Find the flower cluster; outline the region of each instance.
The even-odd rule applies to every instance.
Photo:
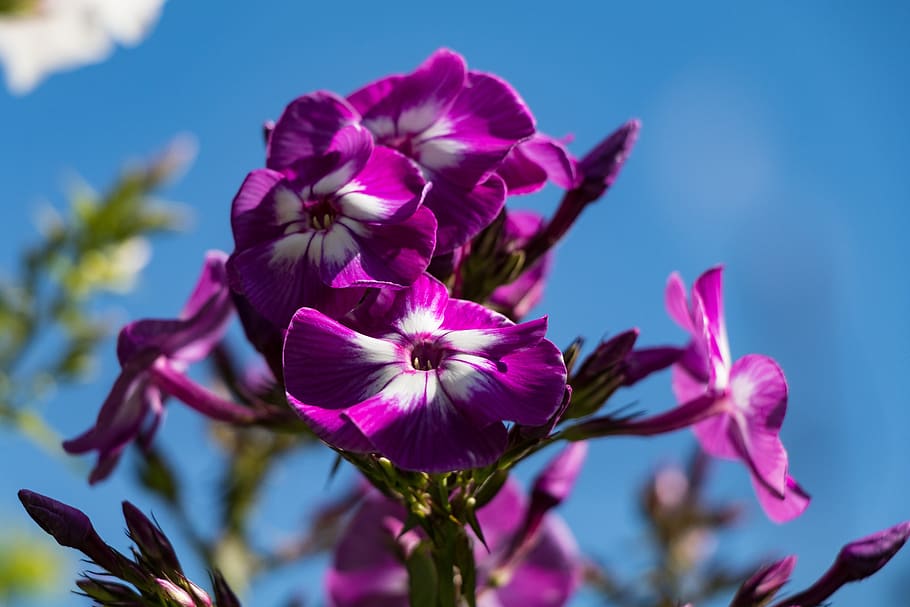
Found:
[[[615,435],[652,436],[691,427],[705,455],[744,463],[766,516],[780,524],[802,514],[810,497],[790,475],[788,455],[779,437],[788,401],[788,383],[775,360],[755,353],[732,359],[725,323],[721,267],[710,268],[696,280],[689,296],[679,275],[671,274],[664,298],[669,315],[689,336],[684,345],[636,348],[639,331],[631,328],[603,341],[584,358],[580,339],[562,351],[546,337],[547,317],[523,321],[542,295],[554,248],[588,207],[611,189],[639,134],[639,121],[627,121],[579,160],[569,154],[563,142],[538,132],[531,112],[511,85],[493,74],[470,70],[461,56],[443,48],[411,73],[382,78],[346,96],[322,90],[296,98],[266,130],[265,165],[248,172],[230,206],[234,251],[209,253],[199,282],[178,319],[135,321],[122,330],[118,344],[120,373],[91,430],[63,445],[70,453],[98,452],[92,483],[107,476],[131,441],[147,447],[161,419],[165,398],[174,397],[210,419],[232,427],[242,448],[269,441],[241,434],[246,425],[278,435],[248,468],[237,465],[230,487],[258,486],[262,462],[315,435],[366,479],[358,505],[337,540],[326,589],[335,607],[389,605],[558,607],[566,604],[586,568],[568,528],[549,511],[566,499],[581,470],[589,441]],[[181,605],[212,605],[208,597],[184,577],[169,546],[149,524],[130,524],[142,556],[137,564],[111,554],[82,514],[34,493],[21,496],[30,514],[63,544],[80,549],[107,571],[149,596]],[[684,479],[676,492],[668,479],[656,480],[645,509],[667,548],[685,555],[691,532],[717,528],[732,520],[732,510],[701,507],[697,484]],[[870,575],[895,554],[910,534],[907,523],[849,545],[819,583],[778,605],[818,605],[844,583]],[[612,394],[670,366],[678,406],[650,415],[603,412]],[[242,379],[220,349],[226,323],[236,310],[246,338],[269,372],[267,381]],[[792,558],[761,569],[741,585],[732,605],[765,605],[787,580],[794,564]],[[539,476],[528,498],[509,475],[513,466],[556,442],[564,448]],[[565,192],[550,218],[511,208],[513,197],[541,190],[548,182]],[[226,389],[215,393],[187,376],[188,366],[214,354]],[[93,579],[84,591],[104,605],[147,604],[108,583]],[[236,542],[244,505],[230,511],[228,529]],[[224,589],[219,604],[237,604],[233,594]],[[63,529],[63,519],[77,523],[81,532]],[[144,520],[129,506],[127,520]]]

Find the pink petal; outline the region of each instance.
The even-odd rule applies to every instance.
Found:
[[[760,503],[767,516],[776,523],[784,523],[797,517],[803,513],[809,505],[811,498],[800,486],[795,480],[787,476],[783,500],[773,492],[767,489],[761,481],[753,477],[753,485]]]
[[[668,313],[673,320],[682,328],[690,333],[694,333],[691,314],[688,303],[685,285],[677,272],[673,272],[668,279],[665,292],[665,306]]]
[[[701,299],[708,324],[709,331],[716,341],[719,353],[727,367],[732,363],[724,319],[722,285],[722,266],[717,266],[707,271],[698,278],[693,286],[693,297],[696,292]]]
[[[388,148],[376,147],[363,168],[354,178],[352,182],[338,192],[337,203],[342,215],[363,222],[386,222],[395,223],[403,221],[415,213],[421,204],[427,187],[418,167],[406,157]]]

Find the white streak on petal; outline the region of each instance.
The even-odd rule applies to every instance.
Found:
[[[344,215],[348,216],[360,221],[378,221],[388,217],[390,215],[387,203],[379,198],[360,192],[351,192],[340,197],[337,201]]]
[[[371,363],[389,363],[402,362],[403,356],[398,346],[393,343],[357,333],[355,340],[355,344],[360,351],[357,357],[360,361]],[[393,369],[393,373],[398,373],[399,369]]]
[[[481,330],[464,330],[462,331],[453,331],[441,338],[444,343],[453,349],[471,352],[485,349],[497,341],[497,335],[487,333]]]
[[[359,246],[347,230],[334,227],[326,232],[322,239],[322,252],[321,263],[335,268],[348,262],[352,256],[356,256],[359,252]]]
[[[363,125],[378,139],[382,139],[388,137],[392,137],[396,135],[396,127],[395,123],[390,117],[384,116],[377,116],[363,121]]]
[[[431,139],[445,137],[449,135],[453,132],[451,120],[445,118],[441,118],[431,125],[418,136],[414,140],[414,144],[417,145],[424,143]]]
[[[410,335],[417,335],[431,333],[438,329],[441,323],[441,319],[431,310],[423,308],[409,310],[399,319],[395,323],[402,333]]]
[[[270,266],[282,266],[283,269],[288,269],[294,265],[306,254],[308,246],[313,237],[313,233],[295,233],[284,237],[274,244],[270,261]]]
[[[302,216],[301,200],[292,190],[285,188],[280,188],[274,193],[275,205],[275,217],[277,225],[283,225],[301,220]]]
[[[454,401],[463,402],[470,401],[474,393],[478,391],[488,380],[480,369],[485,369],[491,372],[495,370],[495,364],[485,358],[469,355],[460,354],[457,358],[447,358],[440,367],[439,378],[445,391]]]
[[[420,133],[429,127],[432,127],[433,123],[440,112],[440,108],[430,103],[429,103],[405,109],[399,116],[398,123],[399,133],[416,134]]]
[[[421,143],[416,150],[415,154],[419,163],[433,169],[438,169],[456,166],[461,162],[461,157],[460,152],[468,147],[464,143],[451,139],[441,138],[437,138]]]
[[[312,187],[312,192],[318,196],[323,196],[335,193],[346,184],[349,183],[354,176],[356,170],[355,161],[351,160],[327,175],[315,183]]]

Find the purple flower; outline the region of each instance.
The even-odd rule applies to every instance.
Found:
[[[549,513],[544,519],[538,530],[518,556],[509,557],[515,535],[520,532],[528,505],[526,497],[514,482],[508,481],[490,503],[476,513],[490,551],[472,536],[477,572],[477,607],[558,607],[565,604],[580,582],[581,562],[574,538],[561,519]],[[338,544],[326,582],[331,607],[408,607],[408,575],[402,560],[424,534],[416,529],[399,536],[404,524],[405,512],[402,506],[373,491],[355,514]]]
[[[439,49],[411,74],[390,76],[371,83],[349,96],[348,101],[362,114],[362,124],[375,136],[378,143],[397,150],[416,161],[433,185],[425,203],[434,213],[439,223],[436,246],[437,254],[446,253],[465,243],[491,222],[502,208],[506,194],[506,185],[493,171],[515,144],[534,134],[534,120],[521,98],[506,82],[493,75],[468,70],[463,57],[447,49]]]
[[[363,295],[363,287],[407,286],[426,270],[435,246],[436,221],[432,213],[421,205],[428,187],[415,164],[396,151],[383,147],[374,147],[372,135],[354,121],[358,114],[344,100],[329,93],[314,93],[293,101],[278,120],[269,140],[268,168],[250,172],[232,203],[232,225],[236,247],[230,261],[233,280],[255,309],[278,326],[285,326],[299,306],[315,307],[336,318],[348,312]]]
[[[284,351],[284,373],[289,401],[322,439],[337,448],[359,452],[379,452],[401,468],[436,472],[485,466],[498,458],[506,446],[505,420],[528,425],[546,424],[561,403],[565,388],[566,370],[558,347],[544,339],[547,323],[545,318],[517,325],[478,304],[449,297],[443,284],[425,274],[405,291],[385,291],[362,307],[359,331],[350,328],[313,309],[303,308],[296,313],[288,329]]]
[[[533,307],[537,305],[542,297],[546,279],[552,266],[552,252],[547,252],[519,275],[513,282],[496,288],[489,298],[489,303],[512,318],[519,319],[525,316]],[[508,211],[503,230],[503,240],[508,250],[516,250],[523,247],[543,229],[544,222],[543,217],[532,211]]]
[[[225,269],[226,254],[213,250],[207,254],[203,271],[192,294],[178,319],[168,320],[140,320],[129,324],[121,330],[118,341],[117,354],[122,369],[100,411],[94,426],[80,436],[64,442],[63,447],[67,452],[76,454],[97,451],[98,459],[89,479],[92,484],[107,477],[117,462],[124,448],[135,439],[150,441],[163,415],[163,401],[166,395],[172,395],[212,418],[227,421],[250,420],[252,411],[221,399],[188,379],[184,373],[189,364],[204,359],[221,338],[233,309]]]
[[[703,402],[706,406],[700,408],[701,419],[692,427],[704,450],[716,457],[743,461],[749,468],[758,498],[768,517],[777,522],[787,521],[801,514],[808,505],[809,497],[789,475],[787,454],[778,436],[786,410],[788,388],[783,372],[773,359],[762,355],[750,354],[732,362],[724,319],[722,293],[722,267],[715,267],[704,273],[693,285],[691,299],[687,302],[684,285],[678,274],[672,274],[668,281],[665,297],[668,314],[693,337],[687,352],[673,368],[673,390],[679,402],[689,404]]]

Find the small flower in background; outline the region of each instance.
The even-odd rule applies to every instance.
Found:
[[[712,456],[743,461],[749,468],[758,498],[768,517],[777,522],[783,522],[799,516],[809,504],[809,497],[789,475],[787,454],[778,436],[786,412],[788,388],[783,372],[774,360],[766,356],[751,354],[732,362],[724,320],[722,290],[722,267],[707,270],[694,284],[688,304],[684,285],[678,274],[671,275],[666,288],[666,304],[669,315],[692,336],[692,343],[673,369],[673,389],[679,403],[692,403],[702,399],[712,401],[709,407],[712,414],[697,421],[692,427],[703,448]]]
[[[559,407],[565,390],[566,371],[559,348],[544,338],[547,320],[541,319],[517,325],[476,303],[449,298],[445,286],[425,274],[409,290],[386,292],[362,312],[371,325],[353,330],[313,309],[302,308],[295,315],[288,330],[284,350],[284,373],[289,401],[319,436],[334,447],[355,452],[379,452],[404,469],[438,472],[473,468],[489,464],[501,455],[507,443],[506,420],[533,426],[545,424]]]
[[[52,73],[103,61],[113,52],[115,44],[135,46],[147,35],[158,19],[165,0],[35,0],[16,4],[10,14],[0,14],[0,63],[3,63],[8,89],[15,94],[26,94]]]
[[[514,481],[509,481],[487,505],[477,511],[477,517],[489,550],[474,536],[473,549],[477,570],[477,607],[560,607],[566,603],[581,581],[581,560],[575,540],[562,519],[552,513],[544,516],[535,532],[524,540],[520,552],[514,550],[516,539],[526,527],[525,518],[529,508],[527,497]],[[402,534],[406,511],[398,504],[373,490],[356,512],[336,547],[332,564],[326,580],[328,598],[332,607],[405,607],[409,606],[408,579],[405,561],[424,535],[415,529]]]
[[[253,417],[253,411],[222,400],[189,380],[184,374],[189,364],[203,359],[220,340],[233,311],[225,269],[226,254],[215,251],[208,254],[202,274],[179,319],[173,320],[141,320],[129,324],[120,332],[117,351],[122,370],[98,415],[95,426],[76,438],[64,442],[64,449],[72,454],[98,450],[98,461],[90,476],[90,482],[101,481],[109,475],[125,447],[134,440],[150,441],[164,413],[163,402],[167,395],[175,395],[192,407],[216,419],[239,420]]]
[[[411,74],[386,77],[369,84],[349,96],[348,100],[362,116],[362,124],[375,136],[377,143],[397,150],[417,162],[433,186],[425,202],[439,220],[436,254],[447,253],[462,245],[492,222],[502,208],[506,198],[506,187],[502,179],[492,172],[514,145],[534,133],[534,119],[524,102],[508,83],[493,75],[469,70],[462,56],[447,49],[439,49]]]
[[[232,223],[236,249],[229,263],[234,281],[255,309],[282,328],[300,306],[312,307],[336,317],[347,313],[363,295],[363,287],[407,286],[426,270],[435,247],[436,219],[422,203],[429,188],[414,163],[394,150],[374,145],[371,133],[350,121],[354,113],[344,100],[326,92],[301,97],[290,104],[278,121],[270,138],[268,166],[250,173],[233,202]]]

